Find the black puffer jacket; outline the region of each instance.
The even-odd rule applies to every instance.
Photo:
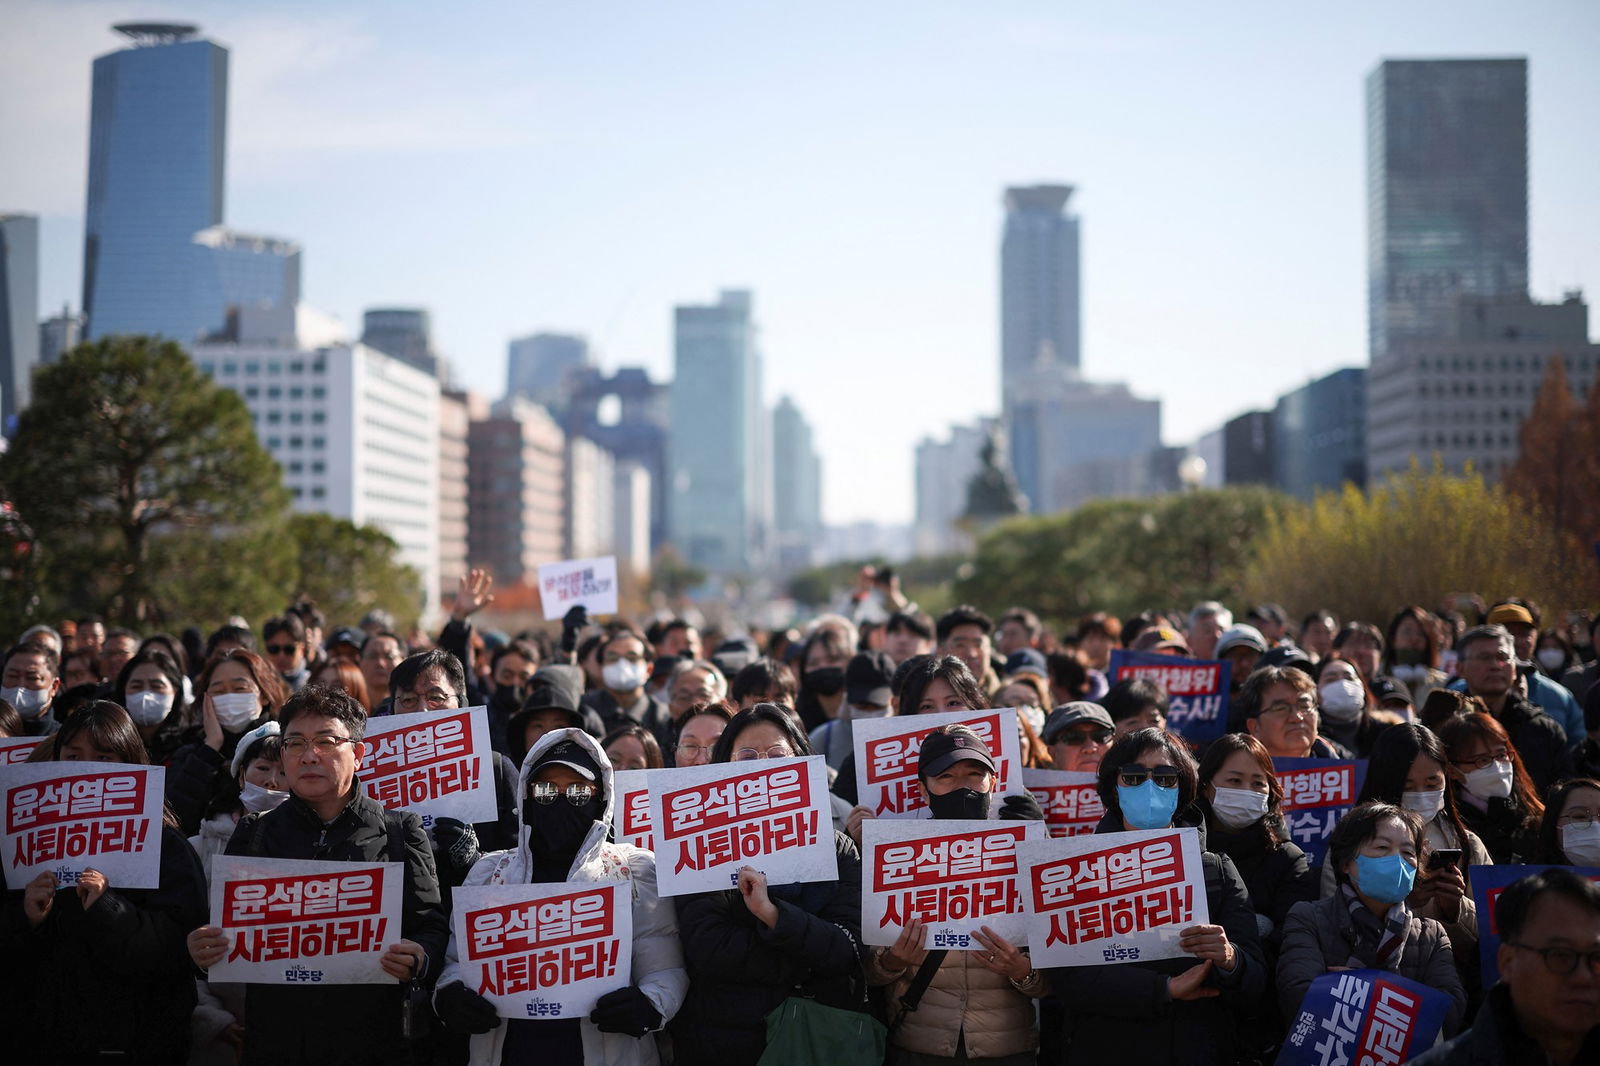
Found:
[[[846,835],[835,832],[839,880],[769,887],[769,894],[780,912],[776,927],[769,929],[754,918],[736,890],[688,895],[677,900],[678,928],[690,981],[688,994],[672,1025],[676,1066],[749,1066],[759,1059],[766,1046],[766,1016],[799,986],[823,1004],[848,1009],[865,1009],[860,947],[861,863],[855,845]]]
[[[195,984],[186,946],[187,933],[206,921],[205,880],[198,859],[180,832],[164,826],[161,837],[160,887],[153,889],[119,889],[113,883],[87,911],[73,886],[58,890],[50,912],[37,928],[30,926],[22,909],[23,891],[8,891],[0,915],[0,956],[10,972],[4,1015],[11,1020],[3,1058],[9,1062],[79,1062],[104,1054],[119,1062],[166,1064],[184,1062],[188,1057],[191,1015],[196,1002]]]
[[[1274,933],[1280,931],[1289,911],[1295,903],[1314,900],[1319,897],[1319,884],[1303,851],[1294,842],[1284,841],[1270,850],[1258,826],[1253,826],[1242,832],[1233,832],[1217,825],[1207,817],[1207,842],[1210,849],[1231,859],[1245,883],[1254,910],[1272,923]]]
[[[230,855],[257,855],[275,858],[354,862],[393,861],[406,863],[406,879],[402,896],[401,937],[420,944],[429,959],[422,983],[430,985],[444,963],[449,928],[442,908],[432,852],[417,815],[407,812],[387,812],[375,801],[362,795],[357,781],[356,798],[326,827],[311,807],[294,795],[265,815],[248,814],[241,820],[225,852]],[[307,986],[252,984],[247,987],[245,1063],[365,1066],[405,1061],[400,1031],[403,986],[394,984]],[[391,849],[391,836],[400,843],[399,854]]]
[[[165,798],[178,818],[181,831],[187,836],[195,836],[220,788],[227,787],[231,780],[230,764],[240,739],[247,733],[270,720],[271,714],[264,713],[237,734],[224,731],[221,751],[215,750],[204,742],[203,734],[178,749],[166,763]]]
[[[1511,1001],[1509,987],[1502,982],[1490,990],[1472,1026],[1454,1039],[1425,1052],[1411,1060],[1412,1066],[1547,1066],[1550,1060],[1543,1050],[1518,1024]],[[1573,1062],[1583,1064],[1600,1062],[1600,1025],[1590,1029]]]
[[[1572,760],[1565,731],[1561,724],[1540,708],[1513,692],[1508,694],[1500,711],[1493,716],[1506,731],[1540,795],[1571,772]]]
[[[1453,784],[1458,812],[1464,825],[1479,837],[1496,864],[1523,864],[1532,862],[1539,849],[1539,820],[1530,817],[1514,797],[1488,799],[1484,808],[1459,785]]]

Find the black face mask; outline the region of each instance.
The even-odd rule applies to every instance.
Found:
[[[522,686],[497,685],[491,698],[492,706],[507,713],[513,713],[519,709],[524,698],[524,692]]]
[[[830,697],[839,693],[844,686],[845,680],[844,670],[840,667],[826,667],[807,671],[804,675],[804,681],[808,690],[818,695]]]
[[[962,788],[940,795],[929,795],[928,804],[934,818],[943,820],[952,819],[963,819],[982,820],[988,817],[990,806],[991,794],[968,788]]]
[[[602,817],[604,812],[603,798],[597,795],[586,804],[574,806],[562,795],[551,804],[542,804],[530,797],[524,800],[523,817],[530,830],[530,845],[536,852],[565,855],[575,853],[582,844],[592,825]]]

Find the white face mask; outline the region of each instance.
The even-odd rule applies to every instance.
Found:
[[[887,717],[891,709],[887,707],[880,709],[866,709],[851,705],[848,717],[852,719],[877,719]]]
[[[1490,766],[1474,770],[1466,774],[1464,782],[1466,789],[1481,800],[1510,797],[1514,780],[1514,770],[1510,760],[1496,760]]]
[[[49,688],[33,689],[19,686],[0,691],[0,697],[9,702],[24,720],[33,720],[39,718],[50,701]]]
[[[174,694],[149,691],[127,694],[127,710],[135,724],[142,727],[149,727],[157,725],[165,718],[172,708],[174,700]]]
[[[1537,653],[1537,659],[1544,669],[1552,672],[1561,668],[1566,658],[1565,652],[1558,648],[1542,648]]]
[[[229,693],[211,696],[212,705],[219,723],[224,730],[231,733],[241,732],[259,716],[262,710],[259,696],[253,693]]]
[[[1342,722],[1354,721],[1359,716],[1364,704],[1364,693],[1360,683],[1352,678],[1326,683],[1319,690],[1321,710],[1325,717]]]
[[[1561,850],[1572,863],[1583,866],[1600,866],[1600,822],[1592,822],[1582,825],[1574,824],[1561,827]]]
[[[1411,665],[1397,664],[1389,672],[1397,679],[1409,683],[1414,683],[1427,680],[1429,673],[1429,669],[1426,665],[1418,664]]]
[[[1425,822],[1430,821],[1437,816],[1444,806],[1444,790],[1403,792],[1401,806],[1418,814]]]
[[[240,800],[244,807],[252,813],[263,813],[273,810],[289,797],[289,792],[268,789],[252,782],[246,782],[240,792]]]
[[[602,674],[603,682],[608,689],[615,692],[628,692],[639,688],[644,684],[647,677],[647,669],[644,663],[624,659],[603,665]]]
[[[1268,797],[1266,793],[1249,790],[1216,787],[1214,797],[1211,802],[1212,809],[1219,822],[1230,829],[1241,830],[1259,821],[1267,813]]]

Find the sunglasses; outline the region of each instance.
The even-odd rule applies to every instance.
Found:
[[[1057,741],[1073,747],[1082,746],[1091,742],[1100,745],[1108,744],[1114,735],[1114,731],[1102,728],[1089,731],[1073,731],[1065,732],[1058,736]]]
[[[596,793],[596,787],[592,784],[572,784],[563,789],[551,782],[535,782],[530,789],[531,798],[536,802],[543,805],[549,805],[564,795],[567,801],[574,806],[581,806],[588,803]]]
[[[1163,765],[1152,768],[1138,765],[1125,765],[1118,771],[1118,783],[1126,787],[1136,787],[1144,783],[1147,779],[1153,780],[1159,788],[1176,788],[1180,780],[1180,771],[1176,767]]]
[[[269,644],[264,647],[269,654],[278,655],[292,654],[299,649],[299,645],[293,644]]]

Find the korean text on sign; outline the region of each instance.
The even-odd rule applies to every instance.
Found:
[[[1322,863],[1326,855],[1328,838],[1340,818],[1353,808],[1364,784],[1367,764],[1365,760],[1306,758],[1286,758],[1274,758],[1274,773],[1283,791],[1283,808],[1284,820],[1293,842],[1305,852],[1314,866]]]
[[[765,874],[770,884],[836,879],[837,859],[824,758],[814,757],[764,760],[651,771],[650,816],[655,835],[658,884],[662,897],[732,887],[739,869],[747,865]]]
[[[1482,988],[1486,991],[1499,981],[1498,953],[1502,942],[1495,916],[1495,905],[1505,888],[1523,878],[1551,867],[1547,865],[1473,865],[1466,872],[1468,885],[1476,905]],[[1573,873],[1600,883],[1600,867],[1568,867]]]
[[[592,616],[615,614],[618,608],[618,590],[616,557],[608,557],[574,560],[542,565],[538,568],[540,593],[544,616],[547,621],[560,619],[575,606],[583,605]]]
[[[1008,939],[1020,944],[1025,931],[1017,882],[1017,845],[1024,840],[1045,838],[1044,826],[1034,821],[901,820],[870,819],[863,822],[863,942],[892,946],[909,920],[921,920],[927,928],[928,949],[979,949],[972,932],[987,924]]]
[[[577,883],[463,887],[455,891],[452,917],[453,949],[468,987],[492,1002],[501,1016],[525,1019],[580,1017],[589,1014],[600,996],[630,983],[632,930],[631,885],[624,882]]]
[[[1225,728],[1231,670],[1231,663],[1212,660],[1199,660],[1148,652],[1137,652],[1118,649],[1112,652],[1109,679],[1113,684],[1131,678],[1142,678],[1160,683],[1168,693],[1170,702],[1168,716],[1169,728],[1193,742],[1203,742],[1221,735]]]
[[[1025,768],[1022,775],[1023,784],[1045,812],[1045,822],[1051,836],[1068,836],[1092,833],[1105,813],[1097,791],[1095,773]]]
[[[1325,1066],[1344,1063],[1350,1066],[1399,1066],[1433,1044],[1451,1003],[1447,994],[1383,971],[1363,969],[1326,974],[1314,980],[1290,1029],[1277,1062],[1279,1066]]]
[[[1027,843],[1020,849],[1028,917],[1028,940],[1034,962],[1040,965],[1084,965],[1179,957],[1178,934],[1183,928],[1208,922],[1208,912],[1197,830],[1169,829],[1054,838],[1038,844]]]
[[[60,888],[75,884],[84,870],[91,867],[103,873],[111,885],[124,888],[154,888],[159,882],[165,769],[143,765],[105,763],[43,762],[0,765],[0,796],[4,802],[3,834],[0,838],[7,886],[18,890],[42,872],[55,873]]]
[[[360,775],[365,792],[388,808],[419,812],[426,827],[437,817],[450,817],[469,823],[493,821],[497,815],[486,708],[479,707],[459,710],[425,711],[371,718],[365,735],[368,750]]]
[[[0,765],[6,765],[25,762],[40,742],[46,738],[40,737],[23,736],[0,738]]]
[[[990,816],[995,817],[1005,797],[1024,793],[1020,769],[1022,764],[1019,727],[1014,708],[977,712],[950,712],[854,721],[853,732],[858,802],[870,808],[877,817],[926,817],[926,803],[917,784],[916,768],[922,743],[927,735],[948,724],[965,724],[977,732],[995,761],[997,777]]]
[[[400,939],[400,897],[405,865],[398,863],[357,863],[272,859],[225,855],[214,858],[211,892],[212,921],[228,936],[228,950],[223,960],[208,971],[213,980],[284,984],[393,983],[379,963],[388,945]]]
[[[654,780],[653,770],[620,770],[614,772],[613,838],[619,843],[631,844],[652,851],[656,849],[650,813],[650,782]]]

